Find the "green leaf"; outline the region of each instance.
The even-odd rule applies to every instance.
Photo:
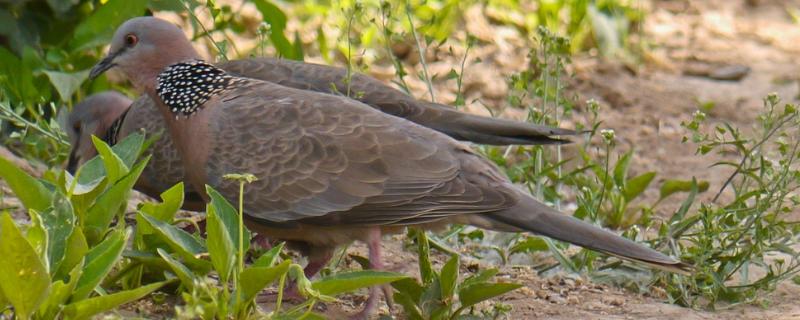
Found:
[[[266,0],[254,0],[257,9],[261,12],[263,20],[264,21],[270,24],[270,32],[269,36],[271,41],[281,56],[290,59],[303,61],[302,52],[296,52],[295,48],[285,35],[284,31],[287,24],[287,18],[281,9],[270,1]]]
[[[54,192],[52,206],[40,214],[42,221],[48,232],[48,250],[47,255],[49,263],[50,272],[55,273],[64,259],[68,244],[75,227],[76,218],[71,203],[59,192]]]
[[[95,297],[90,299],[83,300],[69,304],[64,309],[64,313],[68,318],[75,319],[87,319],[95,315],[115,308],[123,304],[131,302],[140,299],[174,280],[166,280],[160,282],[154,283],[130,290],[122,291],[107,295]]]
[[[76,28],[70,45],[74,51],[78,51],[106,44],[110,42],[114,32],[118,26],[128,19],[144,14],[147,1],[111,0],[93,11],[95,12],[80,23]]]
[[[82,261],[78,264],[69,272],[69,281],[66,283],[62,280],[55,281],[51,287],[51,292],[41,306],[39,312],[39,318],[44,319],[55,319],[58,312],[60,312],[63,306],[69,299],[76,287],[83,270],[83,264]]]
[[[108,181],[114,183],[121,177],[125,175],[129,172],[129,167],[124,164],[122,160],[113,151],[111,147],[102,140],[93,135],[90,137],[103,163]]]
[[[252,265],[254,267],[271,267],[276,263],[279,256],[286,243],[282,242],[275,246],[259,257]]]
[[[241,272],[239,280],[239,287],[241,290],[242,294],[240,303],[244,303],[256,297],[256,295],[268,285],[281,277],[282,275],[287,273],[291,262],[290,260],[286,260],[274,267],[250,267]]]
[[[149,160],[149,156],[139,163],[126,175],[98,197],[97,201],[88,210],[83,224],[88,242],[93,244],[100,239],[115,216],[126,207],[129,194]]]
[[[48,242],[48,233],[43,224],[39,213],[35,210],[30,210],[29,215],[31,222],[27,230],[26,238],[42,261],[46,268],[49,270],[49,261],[47,260]]]
[[[89,70],[72,73],[45,70],[44,72],[48,77],[51,83],[56,89],[62,101],[69,101],[72,96],[80,87],[83,82],[88,78]]]
[[[83,263],[84,257],[89,250],[88,244],[80,227],[75,227],[69,238],[66,240],[65,253],[62,261],[60,261],[58,270],[53,278],[54,279],[61,279],[76,266]]]
[[[441,298],[447,299],[453,295],[456,287],[458,283],[459,261],[459,255],[452,255],[450,259],[447,262],[442,268],[440,277],[441,287]]]
[[[693,180],[666,180],[662,185],[660,191],[660,201],[668,197],[673,194],[680,192],[691,192]],[[697,186],[698,192],[704,192],[708,190],[709,186],[709,181],[698,181]]]
[[[630,162],[632,158],[632,150],[623,155],[616,163],[614,169],[614,180],[617,186],[625,186],[626,178],[629,166],[630,166]]]
[[[50,278],[45,266],[31,245],[25,238],[8,213],[3,213],[0,217],[0,257],[4,258],[0,266],[0,289],[3,293],[4,298],[14,306],[17,317],[27,320],[36,310],[49,293],[50,287]]]
[[[656,172],[647,172],[636,177],[629,179],[625,184],[623,196],[624,196],[625,200],[629,202],[637,197],[643,192],[645,191],[655,177],[656,176]]]
[[[354,272],[340,273],[327,277],[314,282],[311,286],[323,295],[327,295],[334,296],[345,292],[349,292],[363,288],[390,283],[402,279],[407,278],[407,276],[399,273],[370,270],[363,270]]]
[[[33,209],[41,212],[47,209],[51,202],[51,193],[42,183],[14,165],[13,163],[4,158],[0,157],[0,178],[4,179],[15,195],[27,209]]]
[[[142,150],[148,144],[145,140],[145,136],[138,131],[127,136],[121,141],[111,147],[114,153],[123,163],[128,168],[132,167],[141,154]]]
[[[194,273],[190,269],[180,262],[171,257],[171,255],[162,249],[160,247],[157,251],[158,253],[169,266],[181,282],[190,292],[194,287]]]
[[[420,229],[413,229],[416,234],[418,249],[418,254],[420,274],[423,283],[428,284],[432,282],[434,277],[434,274],[429,254],[430,251],[429,244],[425,231]]]
[[[212,264],[217,272],[221,281],[227,282],[232,271],[237,253],[226,229],[221,219],[216,212],[215,206],[208,204],[207,209],[206,227],[207,235],[207,245]]]
[[[93,248],[87,253],[85,258],[86,263],[83,274],[79,280],[71,301],[78,301],[87,297],[94,291],[97,286],[111,270],[115,264],[120,258],[130,234],[130,230],[117,230],[109,235],[106,239]]]
[[[234,248],[238,248],[239,238],[239,219],[237,209],[232,205],[218,192],[209,186],[206,186],[206,191],[209,197],[208,211],[212,207],[220,219]],[[251,236],[248,230],[245,228],[243,237],[244,241],[243,246],[244,246],[243,251],[246,253],[249,249],[250,240]]]
[[[479,283],[477,284],[463,288],[459,292],[459,298],[462,308],[468,307],[489,299],[493,298],[522,287],[524,285],[512,283]]]
[[[184,198],[184,186],[183,182],[180,182],[169,189],[160,194],[161,203],[150,202],[146,202],[142,204],[139,210],[163,222],[171,222],[176,214],[183,204]]]
[[[478,273],[478,274],[468,277],[461,282],[461,287],[464,288],[480,283],[486,282],[497,274],[499,270],[495,268],[483,270]]]
[[[81,167],[77,185],[72,195],[85,194],[91,192],[101,184],[106,176],[105,164],[99,155],[88,161]],[[133,133],[124,138],[123,140],[111,147],[116,158],[121,160],[124,165],[129,168],[132,167],[140,152],[144,146],[144,136],[139,133]],[[105,144],[105,142],[99,141],[97,143]]]
[[[541,237],[535,236],[527,236],[521,241],[517,241],[509,250],[509,254],[520,253],[528,253],[538,251],[545,251],[549,249],[546,243]]]
[[[203,273],[207,272],[210,266],[208,262],[200,259],[196,257],[207,252],[204,244],[190,234],[179,228],[156,219],[140,212],[138,216],[155,230],[155,233],[165,240],[170,247],[175,252],[188,264],[199,272]]]

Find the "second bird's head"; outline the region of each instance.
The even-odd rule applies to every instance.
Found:
[[[146,91],[154,89],[156,77],[167,66],[186,60],[199,59],[199,56],[180,28],[173,24],[164,20],[152,17],[137,17],[127,21],[118,28],[113,36],[109,52],[106,57],[96,64],[90,73],[90,78],[95,78],[104,72],[112,68],[117,68],[140,90]]]

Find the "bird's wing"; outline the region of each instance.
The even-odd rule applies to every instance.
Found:
[[[465,175],[464,168],[481,159],[464,146],[441,134],[396,117],[386,115],[358,102],[341,97],[298,90],[255,80],[221,95],[217,104],[206,107],[216,109],[208,128],[212,140],[206,167],[209,183],[229,199],[237,199],[238,183],[219,178],[228,173],[251,173],[260,179],[247,186],[244,197],[247,214],[259,219],[278,222],[303,220],[310,223],[329,224],[359,224],[363,225],[420,223],[443,218],[455,214],[489,212],[513,205],[515,198],[509,193],[492,185],[498,175],[495,167],[487,165],[484,173]]]
[[[459,111],[449,106],[419,100],[387,85],[372,77],[358,73],[351,74],[349,81],[347,69],[317,64],[306,63],[290,60],[266,58],[254,58],[250,59],[225,62],[219,66],[232,74],[271,82],[293,88],[333,94],[349,96],[383,112],[406,119],[444,133],[456,139],[494,145],[523,144],[546,144],[563,143],[569,141],[551,137],[562,135],[576,135],[577,131],[533,124],[524,122],[479,116]]]

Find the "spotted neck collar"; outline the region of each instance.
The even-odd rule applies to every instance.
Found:
[[[188,60],[171,65],[166,68],[158,75],[157,80],[156,92],[163,102],[177,119],[181,116],[189,117],[202,109],[205,103],[214,96],[228,90],[238,79],[229,75],[223,70],[201,60]]]

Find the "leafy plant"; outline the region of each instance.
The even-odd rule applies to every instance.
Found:
[[[701,304],[713,309],[720,301],[734,304],[758,301],[762,293],[774,290],[779,282],[790,279],[800,272],[800,255],[794,247],[800,227],[787,218],[800,201],[795,193],[800,187],[800,172],[797,168],[797,159],[800,154],[800,140],[797,135],[800,128],[800,113],[794,104],[782,104],[777,95],[771,94],[764,99],[764,110],[759,116],[753,133],[748,135],[727,123],[715,126],[707,132],[704,128],[707,116],[698,110],[691,121],[683,124],[691,135],[683,139],[697,144],[697,154],[735,151],[740,157],[740,162],[720,161],[714,165],[731,167],[734,171],[710,202],[700,202],[697,213],[691,215],[689,210],[696,200],[697,184],[691,184],[691,192],[679,210],[660,229],[661,243],[691,259],[698,269],[692,276],[687,278],[662,276],[657,279],[665,285],[671,300],[681,305],[694,306]],[[728,200],[721,202],[724,190],[730,190]]]
[[[12,306],[14,315],[21,319],[52,319],[58,317],[69,319],[83,319],[112,309],[122,304],[139,299],[171,282],[169,279],[133,289],[109,293],[110,286],[103,286],[102,282],[120,262],[123,250],[132,232],[120,219],[127,202],[129,192],[148,160],[135,163],[145,141],[139,134],[128,137],[112,149],[96,138],[94,142],[101,155],[80,169],[85,175],[74,178],[62,171],[56,180],[40,180],[32,177],[4,159],[0,158],[0,176],[6,181],[28,210],[31,224],[25,231],[16,225],[8,212],[0,215],[0,254],[7,258],[0,265],[0,303],[3,307]],[[112,228],[108,228],[116,216],[118,223]]]
[[[489,282],[498,272],[497,268],[484,270],[475,275],[460,280],[460,260],[458,255],[452,255],[442,268],[438,272],[434,270],[430,260],[428,239],[423,231],[415,231],[418,246],[418,252],[421,283],[409,278],[400,280],[392,284],[396,291],[394,298],[403,308],[407,319],[463,319],[470,315],[476,315],[474,308],[478,303],[488,300],[514,290],[522,286],[521,284],[497,282]]]

